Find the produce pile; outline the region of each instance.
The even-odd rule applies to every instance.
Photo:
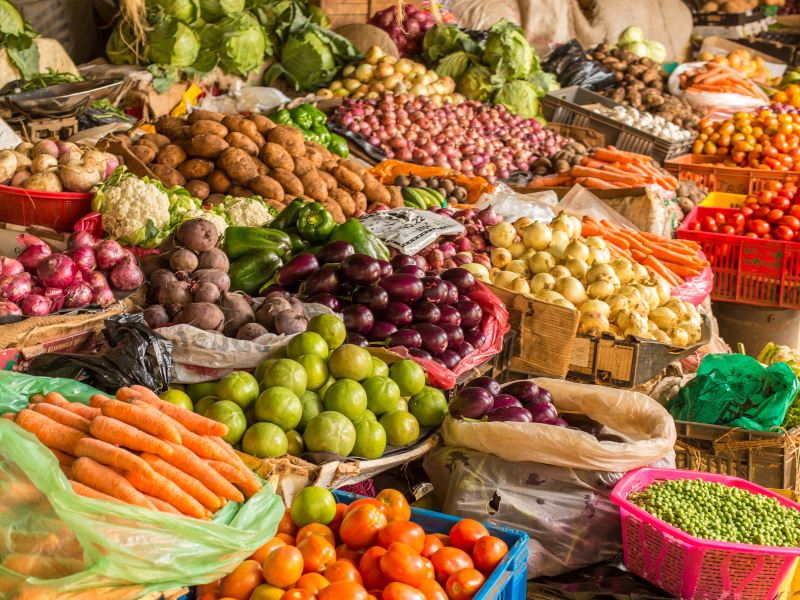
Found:
[[[318,143],[334,154],[344,158],[348,158],[349,152],[346,140],[337,134],[330,132],[326,126],[327,116],[315,106],[305,103],[290,109],[282,109],[272,113],[269,117],[272,122],[278,125],[293,125],[301,130],[306,141]]]
[[[435,25],[435,21],[431,13],[412,4],[402,5],[402,15],[398,15],[398,7],[393,5],[377,12],[369,19],[369,23],[387,32],[396,45],[401,57],[413,57],[422,53],[424,35]]]
[[[767,85],[771,83],[774,78],[768,68],[766,67],[764,59],[760,56],[756,56],[747,49],[737,49],[730,52],[726,55],[715,55],[709,52],[702,52],[697,56],[698,60],[722,64],[734,69],[738,71],[750,79],[758,83]]]
[[[599,105],[592,108],[592,112],[606,116],[616,121],[653,135],[669,142],[677,142],[686,140],[692,137],[691,131],[680,128],[659,115],[653,115],[641,112],[634,107],[618,106],[613,108]]]
[[[405,175],[398,175],[394,180],[394,185],[404,188],[421,189],[437,192],[441,197],[445,201],[449,204],[457,204],[466,202],[468,194],[467,188],[455,182],[451,179],[443,177],[433,177],[424,178],[414,175],[409,176]],[[404,204],[409,207],[409,202],[407,199]],[[421,209],[426,207],[417,206]],[[402,193],[406,193],[404,189]]]
[[[647,40],[642,30],[638,27],[634,26],[630,26],[623,31],[620,35],[617,42],[618,47],[624,52],[628,52],[636,56],[649,59],[654,63],[662,64],[666,57],[666,48],[660,42]]]
[[[766,344],[757,357],[758,361],[764,364],[769,365],[779,362],[785,362],[795,373],[795,375],[800,375],[800,352],[787,346],[777,345],[771,342]],[[788,430],[800,426],[800,396],[797,396],[787,410],[782,426]]]
[[[768,102],[768,97],[757,84],[737,70],[718,62],[708,62],[701,66],[689,69],[679,75],[680,88],[687,93],[719,93],[737,94]]]
[[[460,390],[449,406],[449,414],[455,418],[466,419],[483,419],[489,422],[501,421],[532,422],[566,427],[569,423],[560,418],[552,402],[552,395],[548,390],[530,381],[518,381],[502,385],[490,377],[483,376],[471,380],[468,385]]]

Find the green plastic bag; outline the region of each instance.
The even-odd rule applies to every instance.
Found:
[[[705,357],[699,367],[695,378],[681,390],[676,397],[667,404],[667,409],[676,420],[720,425],[765,431],[781,426],[786,412],[800,388],[800,383],[790,367],[784,363],[776,363],[765,368],[753,358],[742,354],[710,354]]]
[[[103,392],[83,383],[70,379],[35,376],[9,371],[0,371],[0,414],[11,412],[16,413],[28,406],[30,396],[36,394],[46,394],[50,392],[57,392],[71,401],[77,401],[88,405],[92,395],[99,394],[108,395]]]

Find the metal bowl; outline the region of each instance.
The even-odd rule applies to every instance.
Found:
[[[41,89],[0,97],[0,101],[14,111],[33,117],[54,117],[73,116],[81,113],[92,103],[108,96],[118,89],[123,80],[115,79],[102,79],[60,84],[46,87]]]

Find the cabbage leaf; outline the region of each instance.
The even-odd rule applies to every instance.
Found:
[[[190,27],[174,18],[166,17],[148,33],[147,44],[149,48],[150,60],[156,64],[177,67],[188,67],[192,65],[197,57],[200,47],[199,40]]]
[[[523,79],[531,72],[540,69],[538,57],[528,42],[521,28],[506,19],[502,19],[492,26],[487,40],[484,55],[484,62],[491,67],[492,71],[495,75],[495,82],[500,83],[510,80]]]
[[[496,88],[492,80],[492,73],[487,67],[480,65],[474,65],[466,70],[458,84],[458,92],[470,99],[478,100],[482,102],[486,102],[490,100]]]
[[[200,0],[201,15],[204,22],[215,22],[227,17],[233,16],[241,12],[245,9],[245,0]]]
[[[497,93],[494,98],[494,103],[504,106],[513,114],[526,118],[532,118],[536,117],[539,111],[539,89],[533,84],[527,81],[518,80],[506,83]]]
[[[436,73],[441,77],[449,77],[457,81],[472,63],[478,64],[477,57],[466,52],[462,51],[458,51],[443,58],[438,64],[435,69]]]
[[[221,33],[219,46],[211,48],[219,52],[220,64],[225,72],[239,74],[245,76],[260,66],[263,61],[267,48],[267,40],[257,19],[248,13],[244,13],[234,18],[227,18],[217,23],[217,28]]]
[[[448,25],[438,24],[427,31],[423,39],[423,48],[426,59],[433,64],[456,52],[464,52],[472,54],[480,54],[481,50],[480,46],[470,38],[468,34],[454,25]]]

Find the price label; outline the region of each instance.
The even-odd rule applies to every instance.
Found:
[[[413,255],[419,252],[442,236],[463,234],[465,230],[463,225],[450,217],[429,211],[406,207],[403,207],[364,215],[360,219],[371,232],[388,244],[396,248],[404,254]]]

